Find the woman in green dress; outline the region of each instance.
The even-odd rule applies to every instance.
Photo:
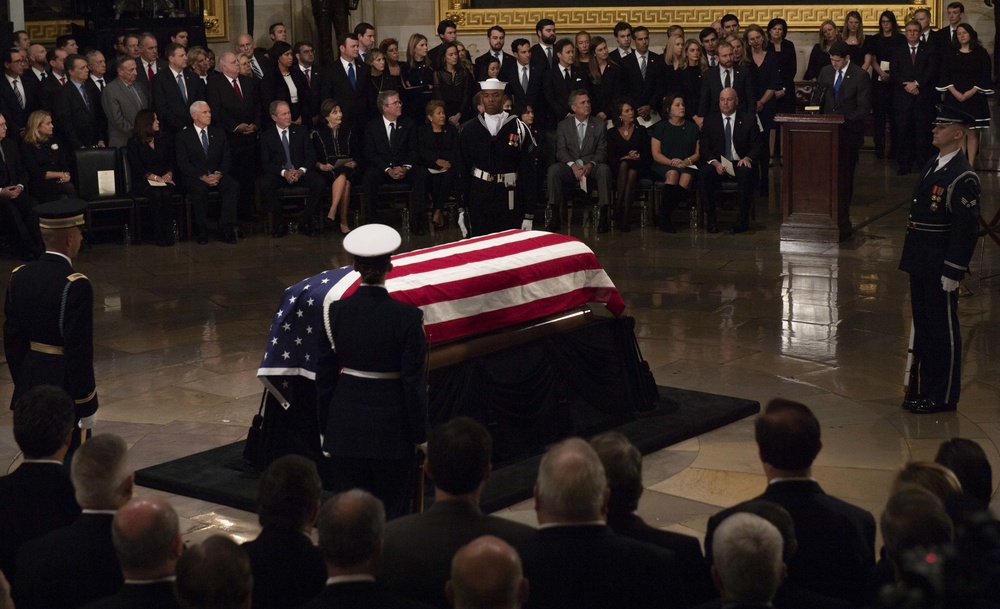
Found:
[[[672,213],[679,203],[684,200],[696,176],[696,164],[699,158],[699,129],[693,121],[687,119],[684,101],[681,94],[675,93],[665,97],[661,115],[669,118],[660,121],[653,126],[651,136],[652,170],[663,183],[659,219],[659,229],[664,232],[675,234],[676,230],[671,219]]]

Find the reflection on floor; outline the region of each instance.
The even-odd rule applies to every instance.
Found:
[[[964,357],[962,402],[958,414],[916,416],[899,408],[910,319],[906,275],[897,270],[912,176],[896,177],[895,166],[864,151],[851,218],[860,228],[852,239],[839,245],[779,242],[779,187],[758,204],[756,231],[739,235],[690,232],[667,235],[650,228],[599,235],[577,224],[563,229],[590,244],[625,297],[628,314],[636,317],[639,342],[659,384],[767,400],[778,395],[803,401],[816,411],[823,426],[823,445],[814,474],[827,490],[879,514],[894,471],[909,459],[931,459],[941,439],[959,435],[980,441],[1000,474],[1000,330],[992,314],[1000,314],[999,280],[1000,248],[989,242],[977,252],[960,303]],[[101,406],[97,431],[121,434],[132,445],[132,464],[138,468],[234,441],[245,435],[262,390],[254,375],[274,309],[283,288],[311,274],[348,263],[339,235],[327,231],[313,238],[295,235],[276,241],[259,231],[237,245],[181,243],[175,247],[100,245],[82,253],[76,266],[96,285],[95,348]],[[660,527],[701,535],[710,513],[760,493],[764,484],[748,419],[657,452],[645,458],[645,492],[639,513]],[[222,530],[242,539],[257,534],[256,518],[251,514],[175,495],[189,541]],[[0,408],[0,470],[16,457],[9,410]],[[457,228],[440,235],[408,238],[403,247],[411,249],[459,238]],[[983,171],[985,213],[992,217],[998,175]],[[504,511],[507,517],[533,523],[530,501]],[[5,366],[0,373],[0,402],[7,403],[13,387]],[[14,261],[0,261],[0,275],[5,283]],[[771,177],[778,184],[780,168]]]

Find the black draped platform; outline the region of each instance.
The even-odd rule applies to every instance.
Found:
[[[659,398],[653,409],[630,421],[613,427],[625,433],[644,455],[757,413],[760,407],[757,401],[661,386],[658,390]],[[245,466],[242,456],[245,442],[235,443],[137,471],[135,480],[139,485],[254,512],[258,474]],[[530,497],[540,458],[540,450],[533,455],[497,464],[482,498],[482,508],[490,513]]]

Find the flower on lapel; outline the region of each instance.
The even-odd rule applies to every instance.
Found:
[[[52,143],[50,147],[53,150],[58,150],[59,148],[58,144],[56,143]]]

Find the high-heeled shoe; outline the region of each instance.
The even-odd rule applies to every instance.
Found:
[[[347,235],[351,230],[347,224],[341,223],[340,226],[340,231],[342,235]]]

